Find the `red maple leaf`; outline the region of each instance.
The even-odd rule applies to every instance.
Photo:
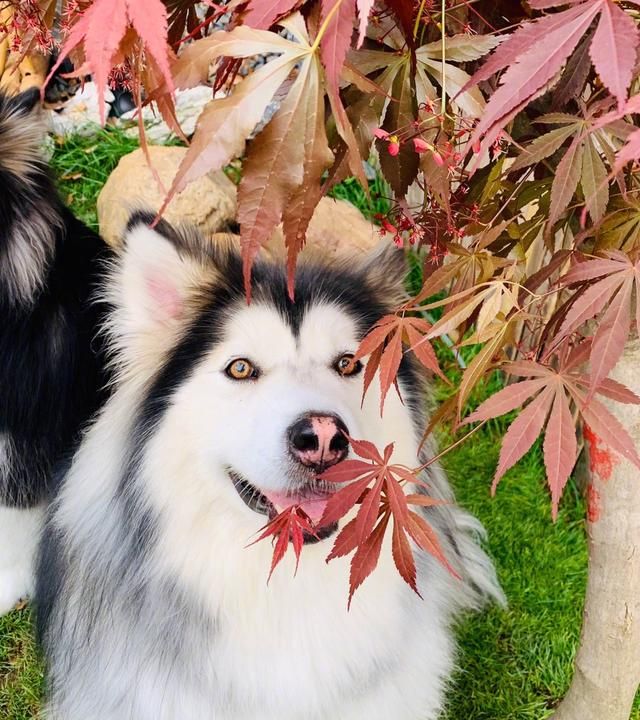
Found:
[[[321,43],[322,59],[330,92],[337,96],[341,71],[348,51],[350,49],[356,13],[356,6],[354,0],[321,0],[322,21],[328,25],[322,37]]]
[[[407,346],[407,351],[411,351],[424,367],[440,376],[443,380],[447,381],[440,367],[432,346],[426,336],[431,331],[431,325],[425,320],[418,317],[401,314],[397,315],[386,315],[379,320],[362,340],[354,356],[354,361],[366,356],[370,356],[365,368],[363,396],[366,392],[379,368],[380,374],[381,400],[380,408],[382,413],[387,393],[396,380],[403,354],[403,344]]]
[[[422,468],[410,469],[403,466],[390,464],[394,444],[388,445],[381,454],[371,442],[349,438],[351,446],[360,459],[347,459],[328,469],[320,478],[326,482],[345,485],[329,496],[323,515],[315,525],[307,513],[298,505],[289,506],[267,523],[254,543],[272,537],[274,548],[269,578],[286,553],[289,543],[293,545],[297,568],[304,543],[304,533],[315,535],[319,529],[334,525],[356,506],[360,506],[355,516],[339,531],[326,562],[354,553],[350,568],[349,608],[355,591],[373,571],[377,565],[383,541],[389,522],[393,521],[392,556],[397,569],[403,579],[418,595],[417,576],[412,544],[438,559],[453,575],[457,576],[444,555],[438,536],[422,514],[412,510],[410,506],[429,507],[443,503],[418,490],[405,495],[405,488],[425,487],[417,476]]]
[[[640,302],[633,302],[634,290],[636,298],[640,297],[640,260],[633,263],[626,254],[616,250],[603,253],[604,257],[577,263],[558,281],[564,286],[575,286],[579,289],[567,310],[559,309],[564,319],[552,343],[557,345],[574,332],[584,323],[602,313],[591,346],[590,358],[592,384],[588,394],[590,398],[603,379],[607,377],[619,359],[630,331],[631,311],[635,316],[636,326],[640,331]]]
[[[318,526],[323,527],[331,525],[343,517],[359,504],[356,516],[345,525],[337,536],[327,561],[355,552],[351,561],[349,599],[349,606],[356,590],[373,571],[377,565],[383,541],[389,521],[393,520],[392,554],[397,570],[408,585],[419,595],[416,580],[416,567],[410,540],[422,550],[434,556],[455,575],[444,555],[437,535],[423,516],[410,509],[411,504],[426,507],[441,503],[421,492],[405,495],[404,486],[424,485],[417,477],[417,470],[411,470],[403,466],[390,464],[394,444],[387,445],[382,454],[368,441],[350,439],[351,446],[360,459],[346,460],[322,473],[322,480],[346,485],[331,495]]]
[[[472,143],[482,151],[493,143],[499,132],[521,109],[546,90],[548,85],[571,55],[597,18],[598,24],[589,45],[589,54],[602,82],[617,99],[620,110],[625,103],[635,64],[637,51],[640,41],[640,32],[631,16],[612,0],[586,0],[571,3],[571,7],[560,12],[549,14],[532,22],[524,23],[501,44],[461,91],[488,78],[498,71],[508,68],[502,76],[500,85],[490,99],[485,112],[474,131]],[[530,5],[535,9],[546,9],[567,4],[565,0],[531,0]]]
[[[267,582],[269,581],[276,567],[284,557],[291,542],[296,559],[296,572],[304,542],[304,533],[316,535],[311,520],[305,511],[297,505],[293,505],[286,508],[273,518],[261,529],[259,537],[249,545],[254,544],[269,537],[273,539],[274,549],[272,562]]]
[[[87,68],[92,72],[98,91],[101,122],[104,123],[104,93],[110,72],[114,65],[119,64],[132,46],[128,31],[132,27],[145,49],[145,62],[154,67],[156,75],[163,77],[168,94],[173,93],[174,85],[170,67],[171,50],[167,42],[168,25],[166,6],[159,0],[94,0],[71,28],[57,60],[46,79],[45,86],[63,61],[76,48],[82,45]]]
[[[588,358],[590,341],[578,346],[561,361],[558,369],[534,361],[521,361],[508,364],[503,368],[508,374],[528,378],[508,386],[491,396],[466,418],[463,424],[495,418],[528,403],[509,427],[503,440],[492,488],[494,493],[501,478],[531,447],[546,425],[543,452],[547,479],[552,498],[552,515],[555,520],[561,495],[577,458],[577,448],[575,420],[571,411],[570,401],[574,403],[583,419],[604,443],[640,468],[640,460],[632,439],[614,416],[595,398],[587,397],[587,390],[594,387],[592,377],[576,370]],[[611,379],[603,379],[595,387],[595,392],[625,403],[640,404],[640,398],[627,388]]]
[[[267,29],[273,25],[277,19],[291,14],[301,2],[301,0],[251,0],[248,5],[244,18],[244,22],[251,27],[258,29]]]

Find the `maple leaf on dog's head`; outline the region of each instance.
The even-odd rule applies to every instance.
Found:
[[[338,129],[346,140],[349,151],[349,166],[354,175],[364,179],[361,159],[351,126],[338,95],[338,89],[324,83],[319,51],[311,41],[302,15],[296,13],[279,22],[294,39],[287,39],[275,33],[241,26],[228,31],[220,31],[192,44],[178,61],[176,75],[180,84],[184,77],[190,83],[207,72],[210,63],[222,57],[243,58],[259,54],[277,55],[235,85],[229,96],[210,101],[200,116],[192,142],[182,162],[161,212],[175,193],[179,192],[190,182],[210,171],[219,169],[244,152],[246,141],[262,119],[276,92],[281,100],[278,109],[248,148],[239,192],[238,219],[240,225],[245,282],[248,300],[251,294],[250,276],[253,262],[262,245],[268,242],[278,223],[282,221],[288,252],[288,291],[293,294],[293,274],[297,256],[303,246],[307,227],[321,194],[321,177],[334,158],[328,144],[324,119],[324,91],[328,90]]]

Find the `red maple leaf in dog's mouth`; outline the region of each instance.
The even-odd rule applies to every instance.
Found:
[[[458,575],[446,559],[437,534],[422,514],[413,510],[411,506],[427,508],[444,502],[430,497],[422,490],[427,487],[417,476],[422,468],[411,469],[390,463],[394,444],[388,445],[381,454],[371,442],[349,438],[352,449],[361,459],[345,459],[325,470],[317,479],[316,484],[296,493],[271,493],[258,489],[232,470],[229,474],[236,489],[248,507],[267,516],[270,520],[261,530],[259,536],[251,545],[270,537],[275,545],[269,578],[286,553],[290,543],[293,547],[297,566],[303,545],[308,542],[316,542],[334,534],[338,527],[338,521],[358,506],[355,516],[341,530],[326,561],[352,553],[348,605],[355,591],[376,567],[387,528],[392,524],[392,554],[397,570],[406,583],[419,595],[412,545],[433,556],[453,574]]]
[[[250,546],[271,536],[274,547],[272,561],[268,579],[285,555],[291,543],[296,559],[296,570],[304,544],[316,543],[329,537],[335,533],[338,526],[337,522],[320,527],[318,524],[325,513],[333,488],[320,481],[316,483],[292,492],[279,492],[259,489],[231,467],[227,471],[239,496],[250,509],[267,517],[268,521],[261,529],[258,537]]]
[[[330,493],[320,488],[316,489],[310,488],[298,493],[281,493],[261,491],[244,479],[230,473],[237,491],[247,506],[257,512],[267,515],[269,521],[260,531],[259,536],[250,546],[271,536],[274,548],[268,582],[274,570],[286,554],[289,544],[293,547],[297,569],[303,545],[318,542],[332,536],[338,527],[337,522],[322,526],[318,525],[326,510]]]

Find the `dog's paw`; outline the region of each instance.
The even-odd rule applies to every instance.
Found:
[[[0,615],[3,615],[11,611],[19,602],[27,599],[32,596],[34,583],[31,568],[19,565],[6,568],[0,567]]]

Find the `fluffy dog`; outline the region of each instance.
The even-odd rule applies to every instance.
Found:
[[[284,269],[274,264],[257,264],[253,273],[253,301],[246,305],[240,259],[232,250],[208,245],[191,232],[175,231],[163,222],[151,231],[148,217],[135,216],[130,223],[122,253],[107,284],[107,299],[115,308],[108,324],[117,377],[112,394],[83,440],[61,488],[45,532],[38,584],[38,627],[48,667],[47,720],[432,720],[438,717],[456,653],[451,623],[460,610],[479,607],[488,599],[503,599],[492,565],[477,541],[481,525],[455,504],[443,471],[432,466],[423,474],[432,494],[450,501],[427,510],[457,579],[428,555],[418,554],[420,600],[399,578],[386,543],[377,569],[358,591],[348,612],[349,562],[344,558],[325,563],[332,541],[328,537],[304,547],[297,575],[289,555],[266,584],[273,549],[267,541],[246,547],[270,515],[295,502],[316,517],[329,490],[316,480],[319,469],[341,461],[350,453],[343,433],[384,445],[395,441],[394,462],[417,465],[425,399],[420,372],[405,358],[399,376],[399,394],[390,393],[381,417],[375,383],[362,404],[363,366],[349,361],[367,329],[391,308],[402,290],[403,254],[392,249],[346,268],[309,264],[297,271],[294,303],[288,297]]]
[[[0,334],[0,614],[11,609],[18,600],[30,594],[33,586],[33,557],[43,517],[43,509],[53,489],[54,468],[75,443],[81,426],[101,402],[104,360],[99,343],[93,338],[104,314],[104,305],[89,302],[109,251],[101,239],[81,223],[62,205],[41,153],[43,132],[35,110],[40,94],[36,88],[11,99],[0,94]]]

